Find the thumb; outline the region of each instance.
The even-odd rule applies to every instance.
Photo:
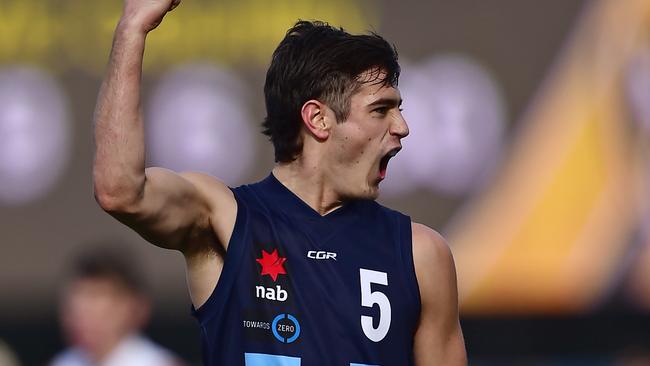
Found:
[[[173,0],[168,11],[172,11],[173,10],[180,4],[181,0]]]

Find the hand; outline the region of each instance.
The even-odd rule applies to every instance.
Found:
[[[172,10],[180,4],[181,0],[124,0],[124,8],[120,23],[121,24],[127,24],[147,33],[156,28],[161,22],[166,13]]]

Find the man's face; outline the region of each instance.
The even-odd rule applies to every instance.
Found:
[[[103,354],[110,351],[122,338],[140,327],[143,321],[143,309],[147,307],[146,302],[114,280],[107,278],[85,278],[74,280],[65,291],[61,310],[62,324],[67,337],[70,343],[92,354]]]
[[[351,97],[350,106],[350,114],[346,121],[339,123],[334,123],[330,135],[327,170],[331,181],[335,183],[335,188],[338,194],[345,198],[376,199],[379,193],[379,183],[385,178],[388,161],[401,147],[400,140],[409,134],[409,130],[400,110],[401,100],[400,93],[396,88],[379,83],[367,82]],[[331,109],[327,114],[328,118],[335,118]]]

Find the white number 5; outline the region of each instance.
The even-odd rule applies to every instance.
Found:
[[[379,323],[377,328],[373,328],[373,317],[361,315],[361,325],[364,333],[372,342],[379,342],[386,336],[389,330],[391,321],[391,308],[390,301],[384,293],[377,291],[371,292],[371,284],[377,284],[387,286],[388,284],[387,273],[376,271],[360,268],[361,306],[372,308],[375,303],[379,306]]]

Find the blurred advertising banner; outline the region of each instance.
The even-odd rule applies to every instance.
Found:
[[[650,308],[650,0],[603,0],[587,3],[560,55],[520,123],[498,173],[488,187],[458,212],[447,231],[457,262],[461,307],[464,314],[537,313],[582,313],[612,302]]]
[[[225,65],[265,66],[269,62],[271,53],[290,25],[307,14],[314,14],[355,31],[363,31],[366,24],[377,24],[378,12],[372,4],[363,0],[344,1],[340,0],[317,1],[313,0],[278,0],[271,2],[260,0],[194,0],[185,2],[175,12],[173,17],[166,17],[164,26],[156,31],[156,36],[149,39],[144,66],[147,72],[157,72],[173,65],[197,60],[210,61]],[[32,0],[4,1],[0,1],[0,63],[23,63],[41,65],[60,71],[79,70],[101,75],[107,59],[113,32],[121,14],[122,1],[50,0]]]

